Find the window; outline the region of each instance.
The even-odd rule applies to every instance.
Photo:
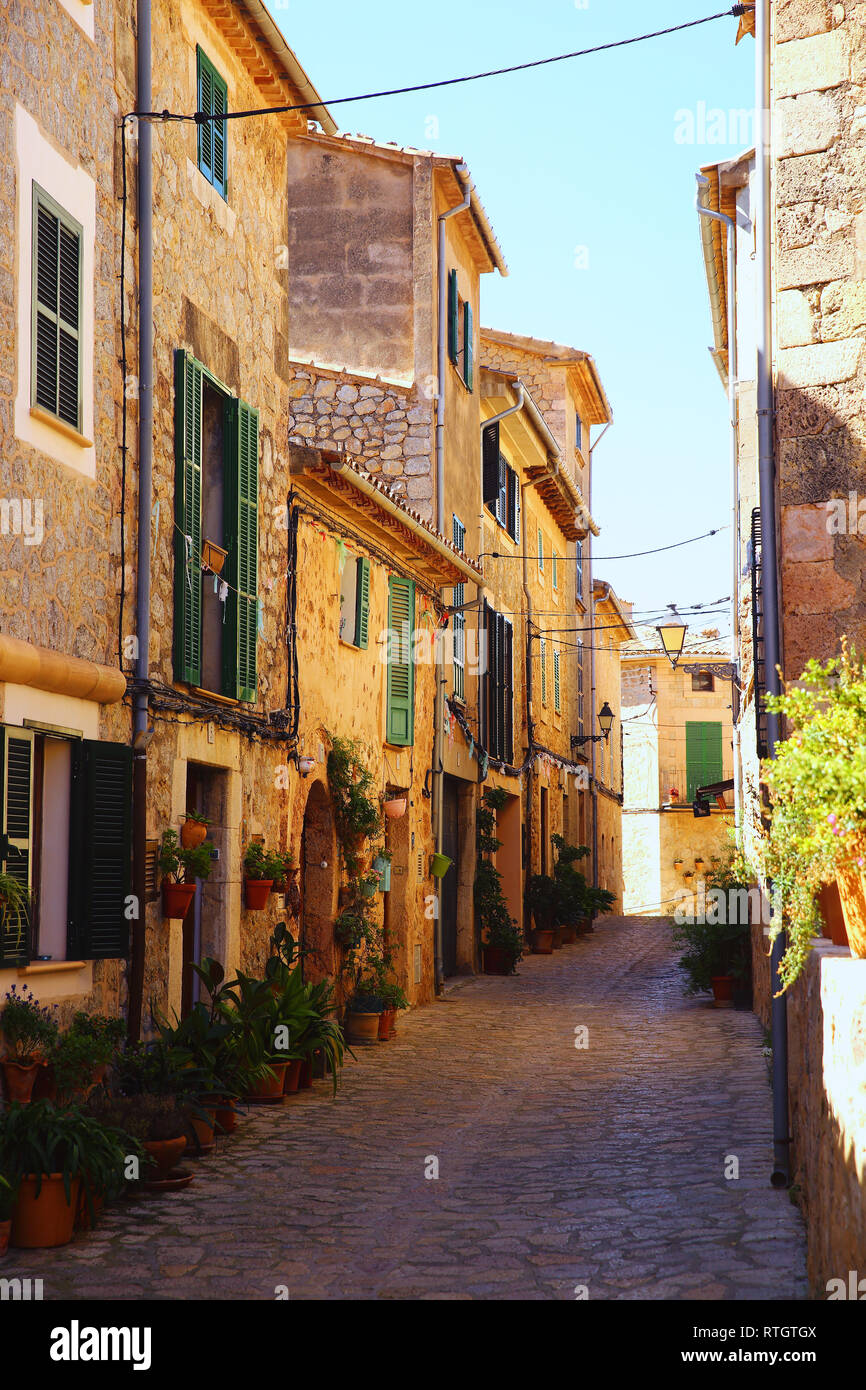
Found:
[[[32,245],[31,403],[42,408],[76,430],[81,431],[82,228],[34,182],[33,189]]]
[[[582,452],[583,446],[583,423],[579,412],[575,412],[575,449]]]
[[[368,558],[347,556],[344,567],[341,582],[340,640],[361,649],[366,649],[368,645],[370,562]]]
[[[576,591],[578,599],[583,602],[583,543],[579,538],[576,542]]]
[[[561,655],[559,651],[554,651],[553,656],[553,673],[554,695],[554,709],[557,714],[561,714]]]
[[[582,639],[577,638],[577,720],[578,734],[583,737],[585,730],[584,697],[583,645]]]
[[[543,536],[540,526],[537,531],[537,542],[538,564],[539,572],[543,574],[544,570],[544,559]]]
[[[245,402],[234,397],[192,356],[179,350],[176,356],[175,626],[174,679],[252,704],[257,698],[258,574],[258,412]],[[228,552],[219,580],[202,568],[202,546],[206,540]]]
[[[415,587],[413,581],[392,575],[389,579],[388,610],[389,643],[388,650],[387,681],[386,741],[397,746],[410,746],[414,739],[414,670],[412,646],[415,612]]]
[[[540,674],[541,696],[542,704],[547,705],[547,642],[543,637],[540,641]]]
[[[513,628],[512,623],[485,603],[483,617],[487,656],[486,669],[482,679],[481,702],[481,740],[491,757],[510,764],[513,757]]]
[[[465,613],[455,611],[453,618],[453,694],[460,699],[465,698]],[[465,541],[465,527],[456,515],[452,515],[452,540],[458,550],[463,550]],[[465,600],[465,585],[460,584],[453,587],[452,600],[455,609],[460,608]]]
[[[703,671],[692,674],[691,681],[691,688],[693,692],[707,692],[709,693],[714,691],[714,678],[711,672]]]
[[[474,371],[474,328],[472,307],[470,303],[461,299],[458,290],[458,274],[455,268],[449,272],[448,285],[448,313],[447,336],[449,357],[469,391],[473,391]]]
[[[223,120],[207,120],[198,124],[198,166],[205,178],[227,199],[227,122]],[[197,46],[197,87],[198,111],[207,116],[220,116],[227,112],[227,86],[201,48]]]
[[[710,784],[721,780],[723,775],[722,740],[722,722],[687,721],[686,726],[687,800],[693,802],[697,786]]]
[[[520,540],[520,483],[518,475],[499,450],[499,431],[498,424],[485,429],[482,442],[483,489],[483,502],[515,543]]]
[[[552,587],[554,591],[558,590],[558,554],[553,550],[552,557],[552,567],[551,571],[552,577]]]
[[[30,905],[20,920],[8,915],[0,935],[0,965],[27,965],[36,955],[50,956],[53,960],[119,958],[128,955],[129,923],[124,913],[130,885],[132,749],[124,745],[85,740],[24,727],[0,726],[0,869],[28,889]]]

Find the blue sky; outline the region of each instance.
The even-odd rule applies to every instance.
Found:
[[[615,416],[595,459],[593,512],[602,529],[595,570],[638,610],[710,601],[730,593],[729,532],[667,554],[607,563],[601,557],[644,550],[696,535],[729,522],[727,405],[709,350],[711,328],[694,205],[694,173],[701,165],[729,157],[745,145],[738,120],[721,125],[711,111],[750,108],[753,98],[754,41],[749,37],[735,47],[736,20],[727,17],[693,30],[531,71],[441,90],[337,106],[332,113],[341,129],[465,157],[504,252],[511,274],[483,278],[482,323],[583,348],[596,358]],[[538,0],[529,6],[509,0],[440,0],[436,6],[407,6],[404,0],[331,0],[326,8],[273,0],[270,9],[324,99],[468,73],[582,48],[693,20],[724,8],[711,0],[669,0],[664,6],[629,0]],[[704,143],[688,143],[683,111],[694,113],[696,142],[704,125]],[[727,610],[699,621],[729,632]]]

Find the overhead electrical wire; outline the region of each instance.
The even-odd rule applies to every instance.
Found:
[[[729,525],[725,525],[685,540],[639,552],[610,556],[601,556],[591,555],[593,564],[642,557],[682,547],[712,536],[729,529]],[[480,553],[479,560],[487,558],[523,560],[554,559],[553,554],[533,552],[508,554],[496,551]],[[556,553],[557,564],[565,562],[582,562],[589,557],[581,555],[562,556]]]
[[[639,43],[697,27],[728,17],[741,17],[747,9],[743,4],[735,4],[731,9],[701,18],[629,38],[609,42],[580,50],[453,78],[441,79],[399,88],[369,92],[329,99],[222,113],[175,113],[167,110],[129,113],[141,119],[171,121],[194,121],[199,124],[230,119],[243,119],[269,115],[286,114],[298,111],[326,109],[333,106],[448,87],[524,71]]]

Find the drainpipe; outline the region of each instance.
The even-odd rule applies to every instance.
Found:
[[[592,544],[590,539],[588,561],[589,607],[590,621],[590,708],[589,718],[590,729],[594,731],[596,704],[596,655],[595,610]],[[599,888],[598,794],[596,776],[596,742],[590,740],[590,768],[592,795],[592,842],[593,886]],[[594,454],[604,436],[610,427],[611,421],[607,422],[593,445],[590,441],[587,493],[587,511],[592,517],[592,489]],[[587,536],[591,534],[588,529]]]
[[[758,466],[762,544],[765,670],[768,694],[780,694],[780,621],[777,566],[775,462],[773,434],[772,291],[771,104],[771,0],[759,0],[756,9],[756,142],[757,186],[756,209],[757,370]],[[776,937],[771,950],[772,1007],[774,1162],[771,1183],[779,1188],[790,1184],[790,1142],[788,1108],[787,995],[780,992],[779,964],[788,944],[785,930]],[[779,735],[779,716],[768,713],[767,724],[768,756],[774,759]]]
[[[437,530],[445,536],[444,461],[447,295],[445,222],[451,217],[469,208],[471,199],[471,184],[467,184],[463,201],[439,215],[437,265],[438,283],[437,382],[436,424],[436,502]],[[441,853],[443,844],[443,811],[444,771],[442,758],[445,675],[440,641],[436,653],[436,685],[434,707],[433,773],[434,779],[432,812],[437,853]],[[436,994],[441,993],[443,974],[442,925],[442,879],[436,879],[435,954],[434,972]],[[458,177],[468,176],[468,167],[462,163],[455,168]]]
[[[138,121],[139,396],[136,627],[138,646],[135,670],[138,685],[134,702],[133,745],[133,885],[140,915],[132,922],[128,1009],[128,1034],[133,1041],[140,1037],[144,979],[146,936],[146,825],[148,714],[148,694],[141,684],[149,678],[153,405],[153,279],[152,125],[149,120]],[[152,111],[152,41],[150,0],[137,0],[137,110]]]
[[[709,185],[709,179],[697,173],[696,209],[699,216],[720,222],[726,229],[727,251],[727,288],[728,393],[730,432],[731,510],[732,553],[731,602],[732,655],[739,670],[739,641],[738,620],[739,598],[739,497],[737,384],[738,380],[738,358],[736,301],[736,221],[724,213],[710,209],[704,202]],[[734,826],[737,849],[742,849],[742,823],[739,744],[739,733],[732,687],[732,721],[734,800]]]

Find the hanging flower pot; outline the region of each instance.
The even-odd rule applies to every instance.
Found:
[[[370,899],[375,897],[378,891],[378,883],[365,879],[360,881],[359,887],[361,896]]]
[[[184,919],[194,898],[196,889],[195,884],[179,883],[174,883],[163,878],[162,887],[163,915],[171,919]]]
[[[404,797],[386,799],[383,806],[385,817],[389,819],[397,819],[402,817],[406,813],[407,805],[407,798]]]
[[[190,818],[186,818],[181,827],[180,838],[181,846],[186,849],[192,849],[203,843],[207,836],[208,827],[206,822]]]
[[[379,875],[379,891],[384,892],[390,891],[391,885],[391,860],[378,855],[374,860],[373,864],[373,868]]]
[[[453,862],[448,856],[437,852],[432,856],[431,865],[431,873],[433,877],[440,878],[444,877]]]
[[[262,910],[267,906],[268,900],[273,884],[273,879],[256,879],[244,878],[245,905],[248,910]]]
[[[311,757],[306,756],[298,758],[298,769],[302,777],[307,777],[312,772],[316,765],[316,760]]]

